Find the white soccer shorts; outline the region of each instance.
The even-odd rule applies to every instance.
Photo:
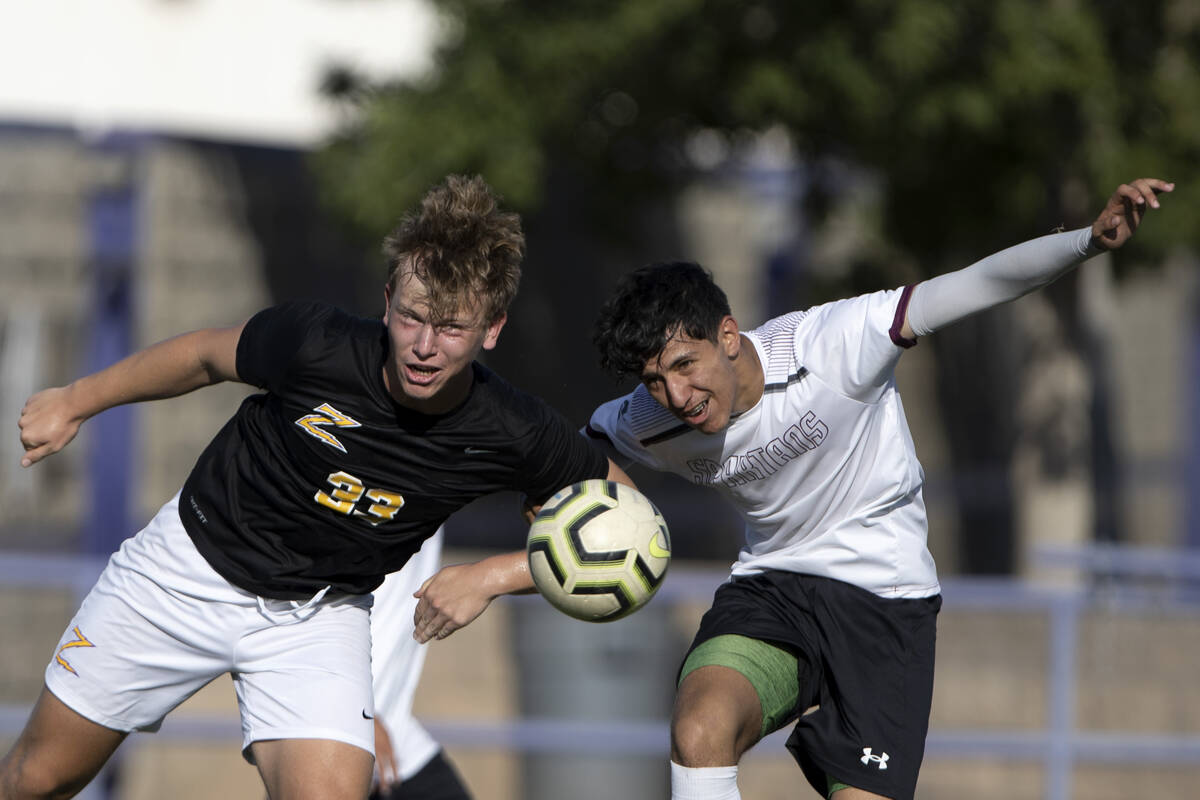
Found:
[[[177,494],[138,535],[124,541],[70,623],[44,675],[48,689],[73,710],[98,724],[121,731],[156,731],[166,714],[223,672],[233,676],[241,715],[244,757],[252,761],[248,746],[258,740],[301,738],[331,739],[375,751],[370,660],[370,596],[317,597],[305,604],[261,598],[235,587],[215,572],[195,548],[179,519]]]

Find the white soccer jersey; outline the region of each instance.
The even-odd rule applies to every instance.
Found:
[[[922,495],[923,477],[895,383],[894,368],[902,351],[890,333],[906,300],[902,290],[889,290],[835,302],[775,318],[745,335],[756,349],[765,372],[765,391],[756,406],[735,417],[725,431],[708,436],[685,425],[655,401],[643,386],[598,408],[588,424],[592,431],[608,437],[618,454],[630,460],[716,488],[736,506],[746,523],[746,542],[732,571],[736,576],[774,569],[824,576],[848,582],[885,597],[924,597],[939,593],[935,564],[927,548],[927,519]]]

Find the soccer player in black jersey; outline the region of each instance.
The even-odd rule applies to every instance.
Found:
[[[263,389],[246,400],[201,455],[179,494],[116,553],[66,631],[46,671],[46,684],[21,735],[0,764],[0,799],[72,796],[91,780],[131,730],[155,730],[167,713],[213,678],[230,672],[237,689],[246,759],[256,764],[271,798],[364,798],[371,782],[374,720],[369,651],[370,594],[389,572],[398,570],[452,512],[484,494],[513,488],[537,502],[574,481],[603,477],[630,480],[543,402],[512,387],[475,360],[481,351],[495,346],[518,283],[524,242],[518,217],[503,211],[482,179],[452,176],[431,191],[384,242],[389,267],[383,320],[358,319],[321,303],[293,303],[264,310],[239,326],[190,332],[147,348],[91,376],[31,396],[19,418],[26,468],[68,445],[86,418],[119,404],[170,397],[230,379]],[[420,589],[414,632],[420,642],[443,637],[476,617],[496,595],[531,586],[523,550],[444,570]]]

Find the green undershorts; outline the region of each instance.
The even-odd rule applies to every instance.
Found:
[[[799,686],[797,670],[797,657],[788,651],[767,642],[738,635],[726,634],[702,642],[687,657],[680,673],[680,682],[692,671],[703,666],[716,665],[734,669],[748,679],[758,695],[762,713],[761,737],[779,729],[795,715],[799,697]]]
[[[853,788],[848,785],[835,780],[827,776],[828,784],[827,797],[831,799],[834,793],[843,789]]]

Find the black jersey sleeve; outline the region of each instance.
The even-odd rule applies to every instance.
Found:
[[[292,366],[302,352],[312,332],[320,330],[324,321],[335,312],[333,308],[324,304],[309,302],[289,302],[262,310],[256,314],[246,323],[237,346],[237,368],[239,377],[245,382],[263,389],[277,391],[286,379]]]
[[[538,439],[527,463],[527,481],[524,490],[529,500],[536,505],[541,504],[561,488],[586,479],[605,478],[608,473],[608,459],[602,451],[591,443],[559,413],[544,403],[539,403],[542,415]]]

